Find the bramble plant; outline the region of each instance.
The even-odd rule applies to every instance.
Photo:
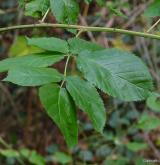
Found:
[[[19,25],[11,27],[0,28],[0,32],[4,32],[10,30],[26,28],[43,28],[47,27],[54,28],[64,28],[75,34],[75,37],[65,40],[53,37],[48,37],[26,38],[28,44],[40,48],[38,53],[32,53],[25,56],[10,58],[0,61],[0,72],[8,72],[7,77],[2,81],[7,81],[22,86],[39,86],[39,97],[47,113],[60,129],[69,147],[72,147],[77,144],[78,138],[78,127],[76,106],[87,113],[92,123],[95,130],[102,133],[106,120],[105,108],[102,100],[97,90],[99,89],[110,96],[115,97],[124,101],[136,101],[147,100],[148,105],[157,109],[160,104],[155,102],[156,98],[160,95],[153,92],[154,88],[152,78],[147,67],[141,59],[132,53],[113,48],[105,48],[97,44],[79,38],[80,34],[87,31],[119,33],[160,40],[160,36],[154,34],[138,32],[114,28],[96,27],[91,27],[76,25],[78,19],[79,9],[79,3],[75,0],[34,0],[25,2],[25,0],[19,0],[20,7],[24,8],[27,16],[42,18],[41,22],[37,24],[25,25]],[[160,16],[159,10],[153,12],[159,3],[159,0],[157,0],[149,7],[145,13],[145,15],[153,17],[156,16]],[[105,5],[115,14],[121,16],[125,16],[121,12],[115,9],[111,4],[107,4],[104,0],[97,0],[98,5],[102,6]],[[66,60],[63,74],[50,66],[64,59]],[[50,9],[59,24],[54,24],[44,23],[45,19],[50,11]],[[70,61],[75,63],[77,69],[76,73],[68,73],[67,70],[70,65]],[[88,4],[92,2],[92,0],[83,0]]]

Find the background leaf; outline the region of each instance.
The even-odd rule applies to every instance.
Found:
[[[73,162],[72,161],[72,157],[71,156],[66,154],[62,152],[56,152],[53,157],[54,161],[60,163],[65,164]]]
[[[69,23],[69,24],[77,22],[77,20],[79,12],[79,6],[77,0],[50,0],[51,8],[51,10],[53,14],[56,18],[58,22],[65,23]]]
[[[20,155],[26,159],[31,163],[35,165],[45,165],[46,164],[45,159],[45,158],[34,150],[30,150],[26,148],[22,148],[24,149],[20,149],[19,154],[20,152]]]
[[[25,7],[25,14],[26,16],[39,17],[43,16],[45,14],[49,7],[49,0],[35,0],[28,2]]]
[[[137,124],[136,127],[144,131],[148,131],[158,128],[160,125],[160,119],[158,117],[149,115],[145,113],[143,114],[142,115]]]
[[[153,17],[160,16],[160,0],[153,0],[155,1],[151,4],[149,6],[145,11],[144,16],[149,17]]]
[[[1,148],[0,153],[0,154],[6,157],[15,157],[15,158],[20,156],[18,152],[18,151],[11,149],[4,149],[2,150]]]
[[[130,150],[134,152],[138,152],[138,151],[146,149],[148,147],[146,143],[138,142],[130,142],[125,145],[129,150]]]
[[[150,109],[156,112],[160,112],[160,94],[156,93],[151,93],[151,94],[147,99],[147,104]]]
[[[22,7],[26,6],[25,5],[25,0],[19,0],[18,3],[19,1],[19,6]]]

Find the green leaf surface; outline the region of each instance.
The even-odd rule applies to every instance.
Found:
[[[85,3],[89,4],[94,0],[84,0]]]
[[[12,70],[9,70],[8,75],[4,80],[4,81],[8,81],[18,85],[25,86],[38,86],[46,84],[53,82],[58,82],[62,80],[63,79],[63,75],[60,74],[57,70],[49,68],[44,68],[26,67],[14,67],[16,68],[12,68]]]
[[[37,151],[26,149],[28,148],[21,148],[23,149],[19,149],[21,150],[19,151],[21,156],[26,159],[31,163],[35,165],[45,165],[46,164],[45,159],[43,156],[38,153],[37,152]]]
[[[43,16],[45,14],[49,7],[49,0],[33,0],[29,2],[28,2],[25,7],[25,14],[26,16],[39,17]]]
[[[68,40],[68,41],[70,48],[70,52],[74,54],[77,54],[85,50],[91,51],[95,51],[104,49],[103,47],[95,43],[90,42],[79,38],[72,38]]]
[[[42,37],[40,38],[27,38],[28,43],[29,45],[33,45],[43,49],[45,50],[52,51],[56,52],[67,53],[69,52],[68,43],[64,40],[57,38],[53,37],[45,38],[47,37]]]
[[[107,5],[108,10],[109,8],[110,13],[114,14],[120,17],[126,18],[128,17],[119,10],[115,8],[111,5]]]
[[[89,83],[77,77],[68,77],[67,80],[67,89],[73,98],[77,106],[81,109],[88,114],[92,122],[94,127],[97,131],[102,132],[105,124],[106,118],[105,109],[102,101],[96,89]]]
[[[153,17],[160,16],[160,0],[156,0],[151,4],[149,6],[145,11],[144,16],[149,17]]]
[[[71,147],[77,144],[78,134],[78,128],[77,123],[76,112],[75,107],[70,97],[65,89],[53,84],[49,84],[44,86],[39,89],[39,93],[40,99],[48,114],[56,124],[57,124],[64,136],[69,147],[70,146]]]
[[[30,155],[28,157],[29,162],[35,165],[45,165],[46,164],[45,159],[42,155],[39,154],[35,151],[31,151]]]
[[[128,165],[130,161],[128,157],[124,157],[120,155],[115,155],[116,158],[109,157],[104,161],[102,165]]]
[[[33,46],[31,46],[27,45],[26,37],[22,36],[18,36],[20,37],[17,37],[16,41],[11,45],[9,52],[9,57],[13,57],[22,56],[30,54],[40,53],[44,51],[44,50],[41,49],[37,47]]]
[[[143,114],[142,115],[137,124],[136,127],[144,131],[150,131],[159,127],[160,125],[160,119],[158,117],[149,115],[145,113]]]
[[[50,0],[51,10],[53,14],[56,18],[58,22],[63,23],[67,23],[69,24],[77,22],[77,20],[79,12],[79,6],[77,0]]]
[[[6,157],[12,157],[16,158],[20,156],[18,152],[18,151],[11,149],[3,149],[5,150],[1,149],[0,152],[0,154]]]
[[[25,5],[25,0],[19,0],[18,3],[19,1],[19,6],[23,8]]]
[[[148,147],[146,143],[138,142],[130,142],[126,144],[126,147],[130,150],[134,152],[138,152],[138,151],[146,149]]]
[[[24,67],[28,66],[29,68],[29,66],[34,67],[46,67],[51,65],[63,59],[64,57],[64,55],[58,54],[58,53],[54,55],[54,52],[53,54],[48,52],[45,52],[43,53],[28,55],[20,57],[8,58],[4,60],[0,61],[0,72],[4,72],[11,69],[15,67]]]
[[[97,4],[100,6],[105,6],[106,2],[106,0],[96,0]]]
[[[114,97],[116,97],[122,100],[128,101],[132,101],[143,100],[147,98],[149,94],[149,90],[152,90],[153,86],[152,81],[152,79],[148,70],[144,63],[137,57],[135,55],[116,49],[105,49],[105,50],[93,52],[83,52],[79,54],[78,59],[77,61],[79,70],[83,73],[86,79],[95,85],[103,91]]]
[[[56,152],[53,157],[53,160],[56,162],[64,164],[71,163],[72,161],[72,157],[71,156],[66,154],[62,152]]]
[[[152,110],[156,112],[160,112],[160,94],[156,93],[151,93],[151,94],[147,99],[147,106]]]

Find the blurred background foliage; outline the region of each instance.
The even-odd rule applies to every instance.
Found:
[[[145,159],[160,160],[160,95],[156,93],[160,92],[160,42],[156,40],[147,39],[123,35],[103,33],[93,33],[89,32],[81,36],[81,37],[98,43],[106,47],[114,47],[132,52],[141,57],[148,66],[153,77],[156,91],[155,95],[151,96],[146,102],[129,102],[125,103],[116,99],[110,98],[102,93],[100,93],[103,98],[105,104],[107,115],[107,121],[103,136],[94,131],[90,122],[83,112],[79,112],[79,144],[74,148],[68,149],[61,134],[58,129],[46,114],[39,101],[36,89],[32,88],[26,88],[18,87],[14,85],[0,82],[0,164],[9,165],[25,164],[42,165],[50,164],[96,165],[141,165],[146,164]],[[118,27],[138,31],[147,31],[160,15],[160,9],[156,7],[160,4],[160,0],[108,0],[106,6],[103,5],[105,1],[101,0],[94,1],[86,0],[84,1],[79,1],[80,7],[80,13],[78,23],[82,25],[90,26]],[[0,59],[4,59],[8,56],[12,57],[30,54],[41,51],[37,47],[27,46],[25,36],[58,36],[62,38],[68,38],[74,35],[62,29],[49,29],[27,29],[10,32],[4,34],[0,34]],[[22,24],[36,23],[40,21],[39,16],[45,14],[40,11],[31,13],[25,12],[26,16],[24,15],[23,6],[20,8],[17,0],[0,0],[0,27]],[[56,21],[50,12],[45,22],[55,23]],[[55,65],[62,72],[64,68],[63,61]],[[160,25],[152,30],[152,32],[159,34]],[[1,80],[5,75],[1,73],[0,78]],[[35,18],[29,17],[34,13]]]

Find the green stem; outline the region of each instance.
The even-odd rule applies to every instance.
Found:
[[[67,70],[70,58],[70,55],[68,55],[65,66],[64,73],[64,79],[61,84],[61,88],[65,82],[65,79],[67,75]]]
[[[70,57],[72,56],[68,55],[65,66],[64,73],[64,79],[61,84],[61,88],[62,87],[65,81],[65,79],[67,76],[67,70],[69,63]],[[80,30],[77,34],[76,37],[78,37],[83,31],[84,30]]]
[[[139,32],[127,30],[115,28],[99,27],[93,27],[76,25],[60,24],[41,23],[39,24],[34,24],[24,25],[20,25],[8,27],[0,28],[0,32],[5,32],[11,30],[21,29],[32,28],[48,28],[46,27],[55,28],[72,29],[76,29],[84,31],[99,32],[109,32],[116,33],[127,34],[129,35],[142,37],[154,39],[160,40],[160,35],[153,34],[141,32]]]
[[[64,72],[64,77],[68,76],[67,75],[67,69],[69,62],[70,58],[70,54],[67,58],[67,59]]]

